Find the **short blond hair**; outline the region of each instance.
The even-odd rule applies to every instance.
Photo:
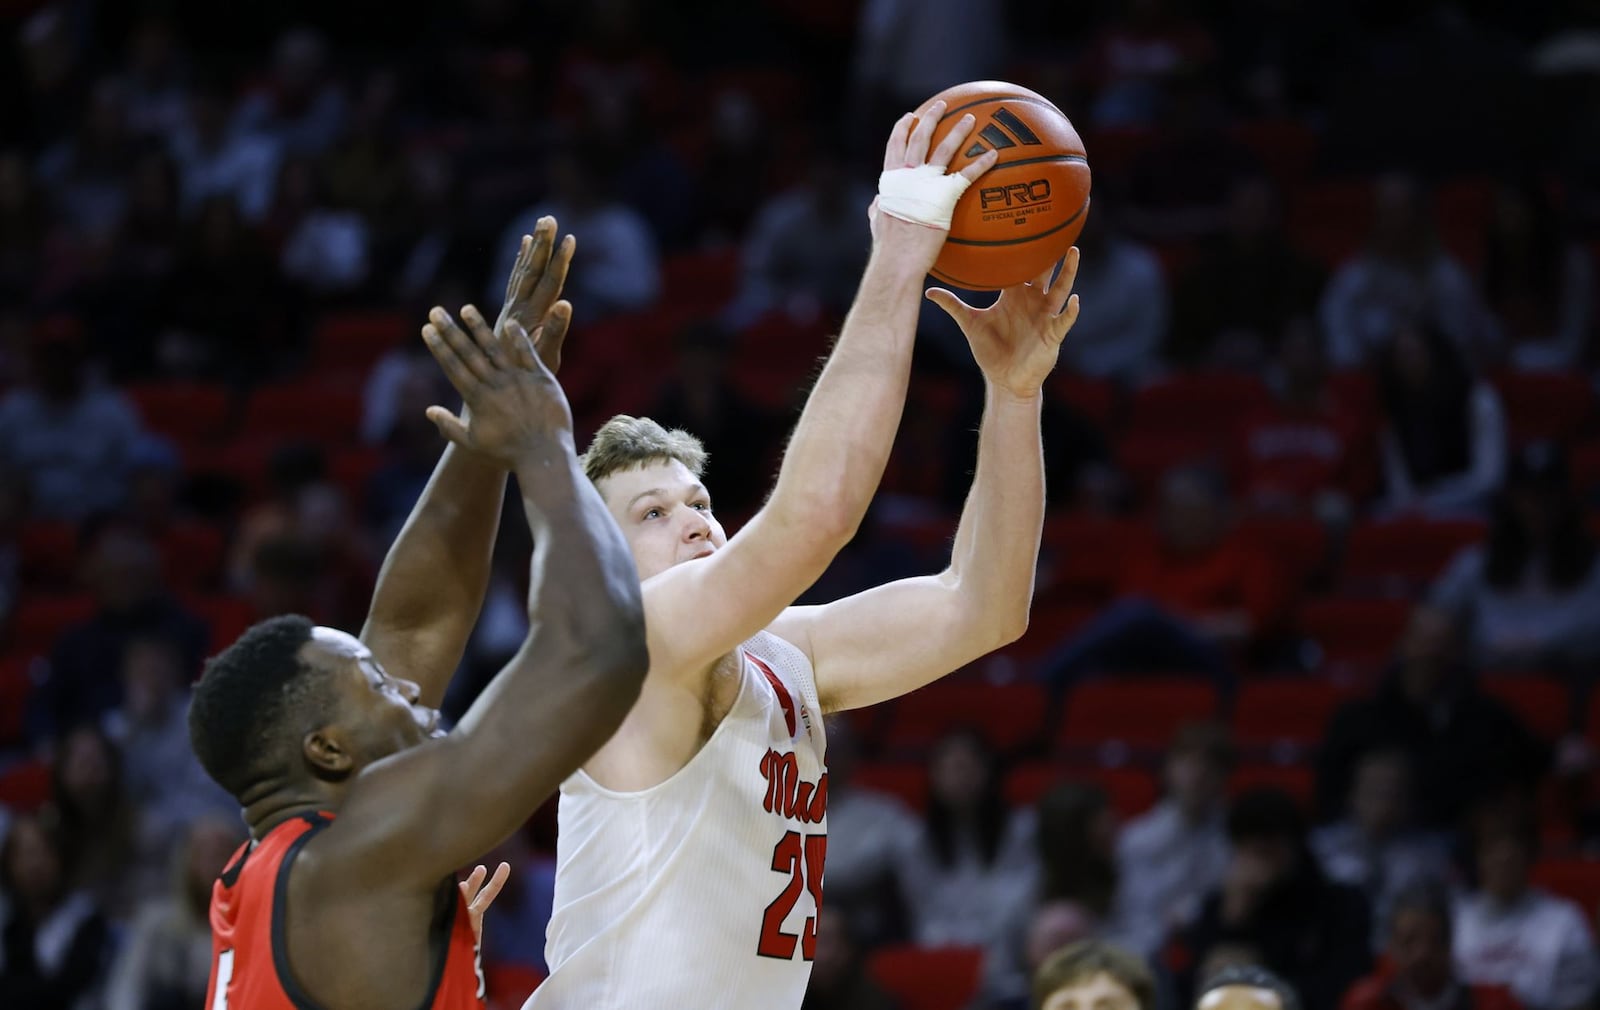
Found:
[[[703,475],[707,454],[700,440],[682,429],[667,430],[654,420],[626,415],[616,415],[604,424],[596,433],[582,458],[585,475],[594,483],[615,473],[639,468],[653,463],[678,461],[697,478]]]
[[[1098,940],[1084,940],[1051,955],[1038,970],[1033,980],[1032,1007],[1038,1010],[1054,995],[1061,990],[1089,982],[1094,976],[1103,973],[1128,990],[1141,1010],[1153,1010],[1155,1003],[1155,983],[1151,972],[1141,957],[1119,947]]]

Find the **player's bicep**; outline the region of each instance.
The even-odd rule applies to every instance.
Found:
[[[759,631],[766,629],[821,574],[831,560],[835,546],[812,531],[790,529],[759,514],[746,528],[710,557],[677,565],[647,580],[642,586],[652,671],[676,678],[695,675]]]
[[[860,708],[906,694],[976,658],[980,637],[950,577],[939,575],[898,580],[796,615],[791,622],[794,633],[807,636],[819,697],[825,712]]]

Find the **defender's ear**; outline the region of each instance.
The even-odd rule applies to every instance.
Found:
[[[355,763],[351,751],[342,743],[338,730],[334,727],[325,727],[307,734],[303,740],[302,751],[304,758],[318,777],[336,780],[345,778],[352,772]]]

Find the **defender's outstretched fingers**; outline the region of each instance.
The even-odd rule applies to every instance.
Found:
[[[451,344],[445,340],[438,327],[431,322],[422,326],[421,335],[430,352],[453,387],[464,396],[466,390],[473,387],[481,380],[463,363]]]
[[[442,339],[450,348],[463,366],[479,381],[490,381],[497,369],[479,347],[477,342],[465,332],[443,307],[435,307],[430,313],[431,323]]]
[[[504,370],[510,367],[512,358],[508,348],[498,339],[492,326],[472,304],[462,308],[462,318],[478,348],[496,370]]]
[[[975,117],[970,113],[964,115],[940,143],[927,162],[942,168],[947,168],[958,152],[963,151],[963,146],[975,127]]]
[[[543,323],[532,335],[534,349],[545,366],[553,372],[559,371],[565,339],[568,333],[572,317],[572,304],[563,299],[558,301],[552,306]]]

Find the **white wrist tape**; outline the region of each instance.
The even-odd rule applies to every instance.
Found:
[[[926,164],[919,167],[884,170],[879,179],[879,210],[898,219],[944,230],[949,230],[956,203],[971,183],[959,173],[946,174],[944,168]]]

